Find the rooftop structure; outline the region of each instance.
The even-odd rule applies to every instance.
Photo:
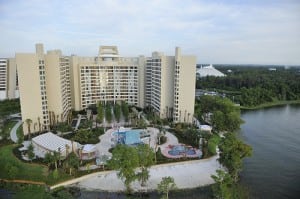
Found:
[[[69,140],[63,138],[56,135],[51,132],[50,132],[34,137],[32,140],[32,142],[34,147],[37,152],[38,156],[45,157],[43,156],[47,153],[50,153],[56,151],[56,152],[60,152],[61,156],[66,157],[66,154],[71,152],[73,150],[71,149],[77,150],[78,146],[78,144],[77,142],[73,142],[73,143]]]

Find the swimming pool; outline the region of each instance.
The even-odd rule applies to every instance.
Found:
[[[182,145],[176,145],[172,147],[168,152],[169,155],[174,156],[182,156],[186,155],[191,156],[196,155],[196,150],[193,148],[188,146]]]
[[[138,129],[136,130],[130,130],[123,132],[113,132],[113,135],[116,139],[118,144],[120,144],[133,145],[142,143],[141,138],[140,140],[140,135],[142,131]]]

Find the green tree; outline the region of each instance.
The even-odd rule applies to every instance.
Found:
[[[214,134],[208,139],[208,151],[211,155],[215,155],[216,153],[216,149],[220,141],[220,137],[218,135]]]
[[[163,177],[161,182],[158,184],[157,189],[159,193],[163,193],[162,199],[168,199],[169,197],[169,192],[176,189],[177,187],[176,188],[176,183],[174,182],[174,178],[173,178],[169,176],[167,177]]]
[[[196,100],[195,113],[199,120],[203,120],[207,114],[208,115],[212,113],[212,116],[210,117],[213,128],[216,131],[233,131],[238,130],[243,121],[240,118],[240,111],[238,107],[237,107],[228,99],[215,96],[203,96],[198,100]]]
[[[149,145],[144,144],[142,145],[138,145],[137,150],[138,154],[139,166],[139,172],[137,173],[137,177],[140,182],[141,182],[141,186],[145,186],[146,181],[148,180],[150,176],[149,173],[149,167],[153,165],[154,164],[155,154],[153,150],[149,147]]]
[[[31,160],[35,157],[34,148],[34,147],[32,143],[28,146],[27,154],[30,161],[33,161]]]
[[[80,162],[78,157],[77,156],[74,152],[71,152],[67,158],[66,161],[67,166],[69,169],[69,174],[72,175],[73,168],[74,169],[78,169],[79,165]]]
[[[53,159],[52,160],[55,166],[56,171],[58,168],[58,162],[60,159],[60,153],[56,151],[55,150],[52,154],[53,158],[52,156]]]
[[[64,199],[73,199],[74,198],[71,193],[70,193],[66,190],[62,190],[58,192],[57,192],[56,196],[58,196],[55,198]]]
[[[222,111],[216,110],[218,111],[213,112],[212,119],[212,125],[214,129],[214,130],[219,131],[225,130],[226,128],[225,116]]]
[[[117,102],[114,106],[114,114],[117,121],[118,123],[120,121],[121,113],[121,108],[119,104]]]
[[[103,111],[104,113],[103,108],[103,106],[101,102],[98,103],[97,114],[97,118],[102,124],[104,116]]]
[[[226,173],[222,170],[217,170],[217,175],[212,175],[211,177],[214,179],[215,183],[212,187],[214,198],[221,199],[230,199],[232,198],[231,187],[233,183],[233,180],[231,176],[227,173]]]
[[[25,120],[27,127],[28,131],[27,129],[29,138],[30,140],[31,136],[31,128],[32,120],[31,119],[27,119]]]
[[[43,159],[44,163],[46,163],[49,169],[50,169],[51,165],[54,164],[54,158],[52,154],[48,152],[45,154],[44,161]]]
[[[131,188],[130,184],[137,178],[136,175],[135,170],[139,165],[139,157],[136,148],[127,146],[125,145],[117,145],[117,147],[113,150],[112,154],[112,158],[108,162],[109,167],[113,169],[118,170],[117,176],[123,180],[125,185],[128,192],[131,192]]]
[[[109,121],[109,124],[112,120],[111,106],[108,104],[106,104],[105,109],[105,117],[108,123]]]
[[[249,199],[250,197],[249,191],[247,188],[240,184],[234,182],[230,174],[229,174],[222,170],[217,170],[217,175],[214,175],[210,176],[214,179],[215,183],[215,184],[212,185],[212,189],[214,197],[214,198],[221,199]]]
[[[237,139],[234,133],[226,133],[224,139],[223,137],[219,145],[220,152],[220,156],[219,160],[221,164],[225,166],[228,170],[229,174],[231,175],[234,182],[237,182],[238,178],[238,176],[242,168],[242,162],[243,158],[252,156],[252,148],[248,145],[242,142],[241,140]]]
[[[122,101],[121,106],[122,112],[126,122],[128,122],[129,116],[129,110],[128,106],[126,102]]]
[[[17,129],[17,136],[18,140],[17,141],[18,144],[22,144],[24,140],[24,136],[23,129],[21,126]]]
[[[53,171],[53,173],[52,174],[54,179],[58,179],[59,177],[59,172],[57,168]]]

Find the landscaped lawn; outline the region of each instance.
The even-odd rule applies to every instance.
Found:
[[[9,174],[9,170],[12,166],[16,168],[17,168],[14,175],[13,179],[23,180],[27,180],[44,182],[48,184],[54,184],[59,182],[65,180],[72,178],[72,177],[63,172],[59,172],[59,177],[58,179],[54,179],[52,173],[53,172],[48,172],[48,168],[45,166],[40,164],[30,163],[25,163],[21,161],[17,158],[15,156],[13,153],[13,148],[17,146],[15,145],[9,145],[1,147],[0,148],[0,178],[6,179],[10,179],[12,178],[10,172]]]
[[[10,121],[8,122],[3,126],[2,131],[0,135],[4,138],[9,137],[10,135],[10,131],[17,122],[15,121]]]
[[[20,179],[36,181],[46,181],[46,180],[48,173],[48,169],[46,166],[34,164],[26,163],[24,163],[15,157],[12,151],[13,149],[16,145],[8,145],[0,148],[0,163],[1,161],[0,168],[0,178],[8,179],[10,178],[8,170],[9,169],[7,165],[9,165],[13,166],[17,168],[17,173],[16,171],[15,179]]]

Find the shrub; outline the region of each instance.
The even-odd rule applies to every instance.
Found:
[[[216,148],[218,145],[220,141],[220,137],[217,135],[215,134],[211,136],[208,141],[208,151],[210,155],[215,155],[216,153]]]

